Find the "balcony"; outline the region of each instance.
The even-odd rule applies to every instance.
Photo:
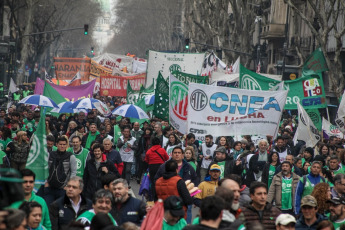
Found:
[[[263,27],[261,38],[264,39],[265,39],[284,38],[285,34],[285,24],[277,24],[271,23]]]

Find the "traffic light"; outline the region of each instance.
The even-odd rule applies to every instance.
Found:
[[[84,24],[84,35],[88,35],[88,26],[89,28],[88,24]]]
[[[91,53],[94,53],[94,47],[91,47]]]
[[[189,47],[190,39],[188,38],[186,39],[185,40],[185,47],[188,51]]]

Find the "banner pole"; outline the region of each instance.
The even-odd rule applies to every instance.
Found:
[[[330,121],[329,113],[328,106],[326,107],[327,117],[328,121]]]

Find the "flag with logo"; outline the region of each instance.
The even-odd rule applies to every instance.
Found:
[[[298,112],[299,122],[295,135],[293,140],[296,145],[298,140],[300,140],[306,142],[306,147],[314,147],[317,143],[317,142],[321,140],[321,136],[320,136],[319,132],[315,126],[307,113],[300,103],[297,103],[298,108]]]
[[[127,84],[127,103],[130,104],[134,104],[138,102],[139,96],[140,91],[138,90],[133,90],[130,84],[130,82],[128,79]]]
[[[320,131],[322,130],[322,119],[320,113],[318,109],[307,109],[306,111],[316,128]]]
[[[41,110],[41,113],[39,123],[37,129],[33,135],[32,140],[31,146],[26,165],[26,169],[27,168],[33,171],[36,175],[35,184],[35,188],[37,189],[42,185],[44,184],[48,176],[48,152],[47,147],[46,134],[45,115],[44,110]]]
[[[331,124],[327,119],[323,118],[322,119],[322,125],[323,137],[324,139],[328,139],[332,136],[336,136],[343,139],[344,138],[344,134],[341,131],[337,126]]]
[[[309,109],[326,108],[327,106],[325,92],[323,83],[322,76],[317,77],[315,74],[313,77],[309,76],[302,77],[295,80],[284,81],[284,88],[289,91],[285,107],[286,110],[297,109],[297,103],[300,102],[305,109]],[[264,76],[251,71],[240,65],[240,73],[239,88],[243,89],[256,90],[269,90],[274,87],[281,82]]]
[[[178,71],[174,71],[170,73],[173,76],[177,79],[185,84],[193,83],[208,84],[209,84],[209,76],[201,76],[197,75],[189,74],[182,72]]]
[[[170,85],[169,100],[170,98],[169,105],[169,121],[172,126],[181,133],[184,134],[188,133],[187,125],[188,125],[187,121],[187,117],[188,95],[188,85],[183,82],[178,80],[172,73],[170,76]]]
[[[336,117],[335,122],[337,126],[341,131],[343,133],[345,133],[345,121],[344,123],[345,115],[345,90],[344,92],[341,99],[338,109]]]
[[[157,82],[155,90],[155,100],[153,114],[154,116],[163,120],[168,121],[169,117],[169,85],[163,77],[161,73],[159,72],[156,83]]]
[[[304,76],[313,75],[319,75],[323,72],[328,70],[327,64],[323,53],[321,49],[322,48],[318,48],[308,57],[304,64],[302,69],[302,73]]]

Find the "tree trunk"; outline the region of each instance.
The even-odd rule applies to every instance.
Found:
[[[19,69],[24,70],[20,73],[18,73],[16,81],[17,85],[20,85],[24,83],[25,73],[25,66],[29,55],[30,47],[30,36],[24,36],[22,40],[22,45],[21,54],[20,65]],[[30,34],[32,31],[33,22],[32,24],[33,17],[34,4],[33,1],[35,0],[27,0],[27,6],[28,8],[26,12],[26,20],[25,29],[23,34]]]

